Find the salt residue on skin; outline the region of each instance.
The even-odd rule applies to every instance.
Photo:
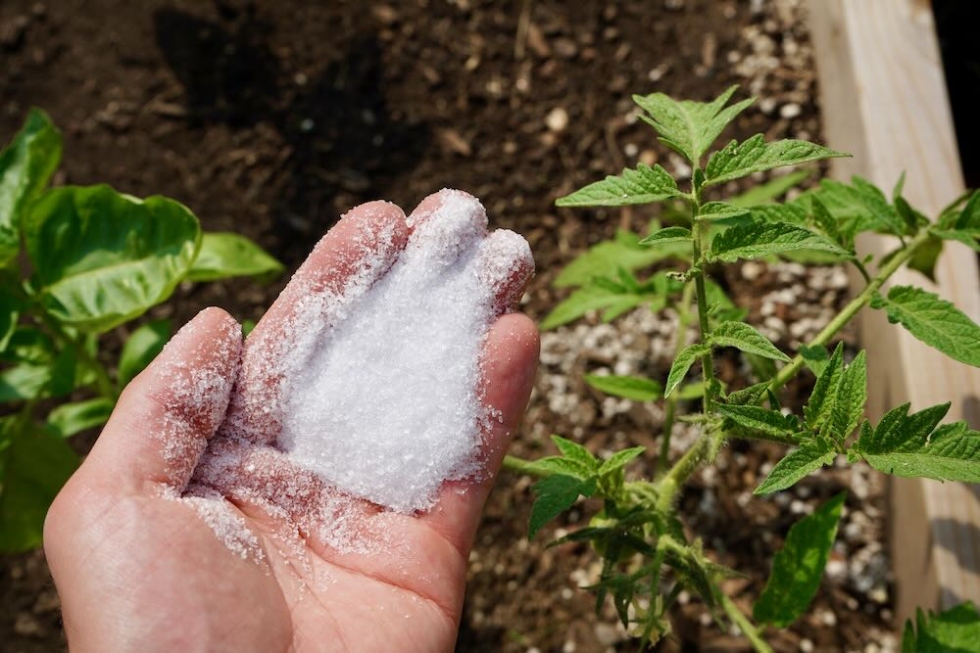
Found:
[[[218,492],[206,491],[204,495],[185,495],[177,500],[193,509],[227,548],[242,559],[261,562],[265,557],[257,537],[249,528],[243,517]]]
[[[492,420],[500,420],[485,404],[481,391],[481,355],[487,331],[534,268],[528,245],[519,235],[506,231],[486,232],[486,214],[478,201],[463,192],[446,190],[422,204],[436,209],[418,212],[405,250],[396,252],[395,224],[376,232],[367,227],[346,241],[358,265],[340,284],[320,284],[318,275],[296,275],[279,299],[288,310],[266,331],[257,330],[247,342],[228,414],[197,466],[186,495],[216,523],[209,503],[223,496],[250,514],[253,510],[270,516],[288,550],[296,537],[341,553],[370,553],[395,547],[384,509],[407,513],[431,508],[444,481],[480,477],[485,473],[479,456]],[[218,529],[233,551],[255,535],[247,529],[236,532],[231,521],[222,520]],[[308,579],[311,568],[297,558],[296,573]]]
[[[407,246],[389,272],[366,293],[347,306],[342,319],[331,325],[324,322],[322,315],[337,316],[336,298],[328,293],[308,296],[293,327],[303,342],[286,360],[282,429],[278,444],[292,459],[341,490],[403,513],[430,508],[443,481],[470,477],[482,470],[477,460],[486,413],[478,391],[480,383],[480,353],[485,334],[497,313],[496,294],[530,255],[522,238],[502,231],[486,237],[486,212],[473,197],[454,191],[442,191],[440,206],[416,226]]]
[[[167,361],[161,375],[167,382],[166,402],[164,406],[163,431],[154,435],[162,442],[161,453],[168,467],[169,480],[176,490],[183,490],[207,445],[207,441],[202,434],[211,432],[221,421],[226,411],[233,381],[228,371],[236,368],[228,362],[238,360],[241,348],[241,334],[239,325],[230,319],[222,321],[220,337],[197,343],[197,347],[187,355],[173,359],[167,359],[165,354],[160,355]],[[173,339],[193,339],[195,325],[191,321]]]
[[[305,358],[316,344],[317,332],[295,328],[319,318],[319,329],[327,329],[345,317],[351,306],[388,268],[395,245],[395,233],[391,227],[384,227],[378,233],[364,227],[351,238],[358,262],[357,271],[347,278],[343,288],[316,288],[308,278],[299,273],[292,279],[278,300],[293,307],[285,333],[264,334],[246,341],[242,367],[226,420],[218,434],[271,445],[278,436],[283,408],[284,384],[292,370],[288,361]]]

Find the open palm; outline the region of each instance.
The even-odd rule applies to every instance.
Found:
[[[299,338],[293,318],[307,296],[327,291],[343,295],[369,264],[381,279],[446,195],[428,197],[408,221],[395,206],[376,202],[351,211],[320,243],[243,346],[238,325],[223,311],[208,308],[182,329],[153,364],[128,386],[89,457],[54,502],[45,527],[45,550],[62,599],[66,631],[73,651],[144,651],[445,651],[454,646],[462,604],[466,563],[482,506],[529,395],[537,354],[537,334],[525,316],[509,313],[498,318],[483,341],[481,398],[497,417],[485,430],[481,457],[487,472],[474,478],[444,483],[433,508],[413,515],[381,509],[372,503],[343,495],[315,475],[296,466],[278,447],[283,379],[269,359],[270,348],[288,346]],[[481,276],[500,308],[514,301],[532,270],[529,258]]]

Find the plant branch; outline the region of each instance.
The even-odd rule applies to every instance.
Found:
[[[536,467],[532,462],[509,454],[504,457],[502,469],[514,473],[534,476],[539,478],[543,478],[551,476],[553,472]]]
[[[678,401],[677,393],[672,393],[665,401],[665,413],[658,459],[654,461],[652,469],[652,477],[656,477],[658,473],[658,468],[662,463],[665,467],[668,463],[673,426],[676,420],[676,413]],[[691,318],[691,305],[694,288],[691,284],[685,284],[680,302],[677,307],[678,317],[674,355],[675,360],[687,344],[687,332]]]
[[[727,615],[732,622],[739,627],[742,633],[749,641],[757,653],[773,653],[773,649],[764,641],[755,626],[735,603],[732,599],[718,590],[717,597]]]
[[[918,248],[928,240],[930,233],[924,229],[903,249],[888,260],[878,271],[861,293],[849,302],[845,308],[815,336],[808,346],[824,345],[855,317],[862,308],[869,303],[874,295],[893,274],[912,258]],[[769,384],[769,389],[775,391],[787,383],[804,365],[803,354],[797,354],[790,363],[783,367]]]
[[[695,444],[684,453],[656,485],[659,496],[657,508],[670,512],[676,494],[696,470],[708,459],[710,452],[718,450],[719,446],[724,439],[724,434],[719,430],[714,429],[702,435]]]
[[[692,231],[695,289],[699,328],[702,342],[706,338],[710,331],[708,319],[708,307],[703,256],[703,243],[705,236],[705,227],[703,221],[696,219],[696,212]],[[710,350],[701,357],[702,367],[702,375],[704,383],[703,413],[709,414],[713,411],[714,397],[714,376],[712,352]],[[700,206],[696,203],[694,211],[700,211]]]

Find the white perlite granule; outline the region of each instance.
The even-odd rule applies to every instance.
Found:
[[[431,216],[422,216],[405,249],[384,277],[343,309],[343,318],[331,325],[324,316],[336,317],[342,299],[325,292],[309,296],[297,312],[295,327],[310,338],[288,352],[280,365],[283,374],[282,429],[278,444],[288,457],[340,490],[404,513],[431,507],[441,483],[478,474],[482,427],[488,418],[480,394],[480,351],[486,332],[499,311],[496,298],[501,288],[531,256],[525,240],[511,231],[497,231],[488,236],[486,214],[478,201],[462,192],[442,191],[440,206]]]

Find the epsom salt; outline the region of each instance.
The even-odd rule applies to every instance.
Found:
[[[483,435],[494,417],[482,397],[481,354],[488,330],[534,269],[528,244],[514,232],[499,230],[488,234],[486,212],[476,199],[459,191],[445,190],[425,201],[409,219],[410,236],[401,252],[396,245],[406,226],[387,223],[380,231],[349,232],[355,264],[338,284],[300,272],[281,295],[276,317],[259,326],[245,345],[242,364],[225,421],[201,458],[184,495],[215,532],[239,555],[254,557],[255,544],[245,526],[212,502],[229,500],[247,513],[256,509],[284,525],[284,538],[301,536],[343,553],[393,548],[387,516],[429,509],[436,503],[440,486],[447,481],[481,476]]]
[[[285,375],[282,430],[278,443],[290,458],[339,489],[395,510],[405,512],[431,507],[442,482],[478,474],[481,427],[488,418],[479,394],[481,344],[498,310],[496,299],[501,287],[530,256],[526,241],[511,232],[499,231],[487,237],[485,212],[477,200],[460,192],[442,191],[441,203],[431,215],[421,215],[407,246],[387,274],[348,308],[346,318],[333,326],[320,323],[319,316],[330,313],[317,304],[337,301],[326,293],[311,298],[295,328],[315,333],[313,348],[299,350]]]

